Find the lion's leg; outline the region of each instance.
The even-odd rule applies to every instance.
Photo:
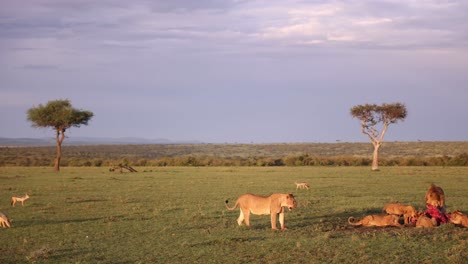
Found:
[[[240,214],[237,220],[238,225],[240,226],[244,220],[244,214],[242,208],[240,211]]]
[[[271,226],[273,230],[277,230],[276,221],[277,214],[273,212],[271,212]]]
[[[281,230],[285,230],[286,229],[284,223],[284,213],[280,213],[279,216],[279,220],[281,228]]]
[[[247,208],[244,212],[244,221],[246,225],[246,226],[250,226],[249,216],[250,218],[250,212]]]

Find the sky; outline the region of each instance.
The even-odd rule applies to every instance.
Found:
[[[404,103],[409,111],[406,119],[390,126],[383,141],[468,141],[468,0],[386,0],[352,0],[348,1],[306,0],[99,0],[1,0],[0,5],[0,137],[21,138],[55,137],[53,130],[32,128],[26,117],[27,109],[55,100],[69,99],[75,108],[94,112],[94,116],[88,125],[68,130],[68,137],[100,137],[111,138],[130,137],[213,143],[365,142],[369,139],[362,134],[359,121],[351,116],[350,108],[361,104]]]

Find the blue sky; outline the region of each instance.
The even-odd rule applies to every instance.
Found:
[[[414,0],[365,1],[222,0],[170,0],[164,1],[128,0],[46,0],[28,1],[7,0],[0,2],[0,137],[54,137],[51,129],[33,129],[26,119],[26,110],[56,99],[69,99],[75,108],[93,111],[95,116],[88,126],[70,129],[68,137],[122,137],[163,138],[171,140],[195,140],[214,143],[235,143],[369,141],[360,131],[359,121],[350,116],[349,109],[357,104],[402,102],[407,106],[408,116],[405,121],[390,126],[384,140],[391,141],[464,141],[468,140],[468,1],[459,0],[418,1]]]

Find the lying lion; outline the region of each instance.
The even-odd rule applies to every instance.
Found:
[[[396,215],[367,215],[360,220],[356,222],[355,221],[354,217],[349,217],[348,219],[348,223],[355,226],[361,226],[370,227],[374,226],[379,227],[384,227],[391,226],[402,227],[402,226],[399,222],[399,217]]]
[[[424,228],[437,227],[437,221],[435,218],[431,218],[422,213],[422,214],[418,216],[418,218],[416,222],[416,227],[419,228]]]
[[[432,183],[430,187],[426,193],[425,198],[426,205],[430,205],[434,206],[438,208],[443,212],[445,212],[445,196],[444,192],[442,188],[437,186]]]
[[[382,211],[388,213],[386,214],[402,216],[404,217],[404,224],[408,224],[409,223],[411,218],[413,218],[417,216],[417,212],[415,208],[414,207],[410,205],[406,205],[398,203],[392,203],[385,205]]]
[[[237,220],[238,225],[241,225],[244,220],[246,226],[250,226],[250,222],[249,219],[250,213],[258,215],[271,215],[271,226],[273,230],[277,230],[276,218],[279,214],[279,219],[280,225],[282,230],[286,229],[284,223],[284,207],[286,207],[290,210],[296,207],[296,201],[293,194],[273,194],[267,197],[251,194],[245,194],[240,196],[237,200],[235,204],[232,208],[228,207],[228,200],[226,200],[226,206],[228,210],[234,210],[238,207],[240,207],[240,214]]]
[[[296,186],[296,190],[299,189],[309,189],[310,185],[306,182],[295,182]]]
[[[456,225],[458,225],[464,227],[468,227],[468,215],[463,214],[463,213],[458,210],[455,211],[450,214],[450,222]]]
[[[6,227],[10,228],[11,226],[11,222],[9,218],[8,220],[8,217],[2,212],[0,212],[0,225],[2,228],[6,228]]]

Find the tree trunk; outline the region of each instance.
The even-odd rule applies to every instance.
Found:
[[[373,171],[377,171],[379,169],[378,166],[379,149],[381,145],[382,144],[374,144],[373,158],[372,163],[372,169]]]
[[[65,136],[64,132],[66,131],[64,130],[57,129],[56,136],[56,145],[57,143],[56,149],[57,155],[55,160],[54,169],[57,172],[61,171],[60,170],[60,165],[61,155],[62,153],[61,146]]]

